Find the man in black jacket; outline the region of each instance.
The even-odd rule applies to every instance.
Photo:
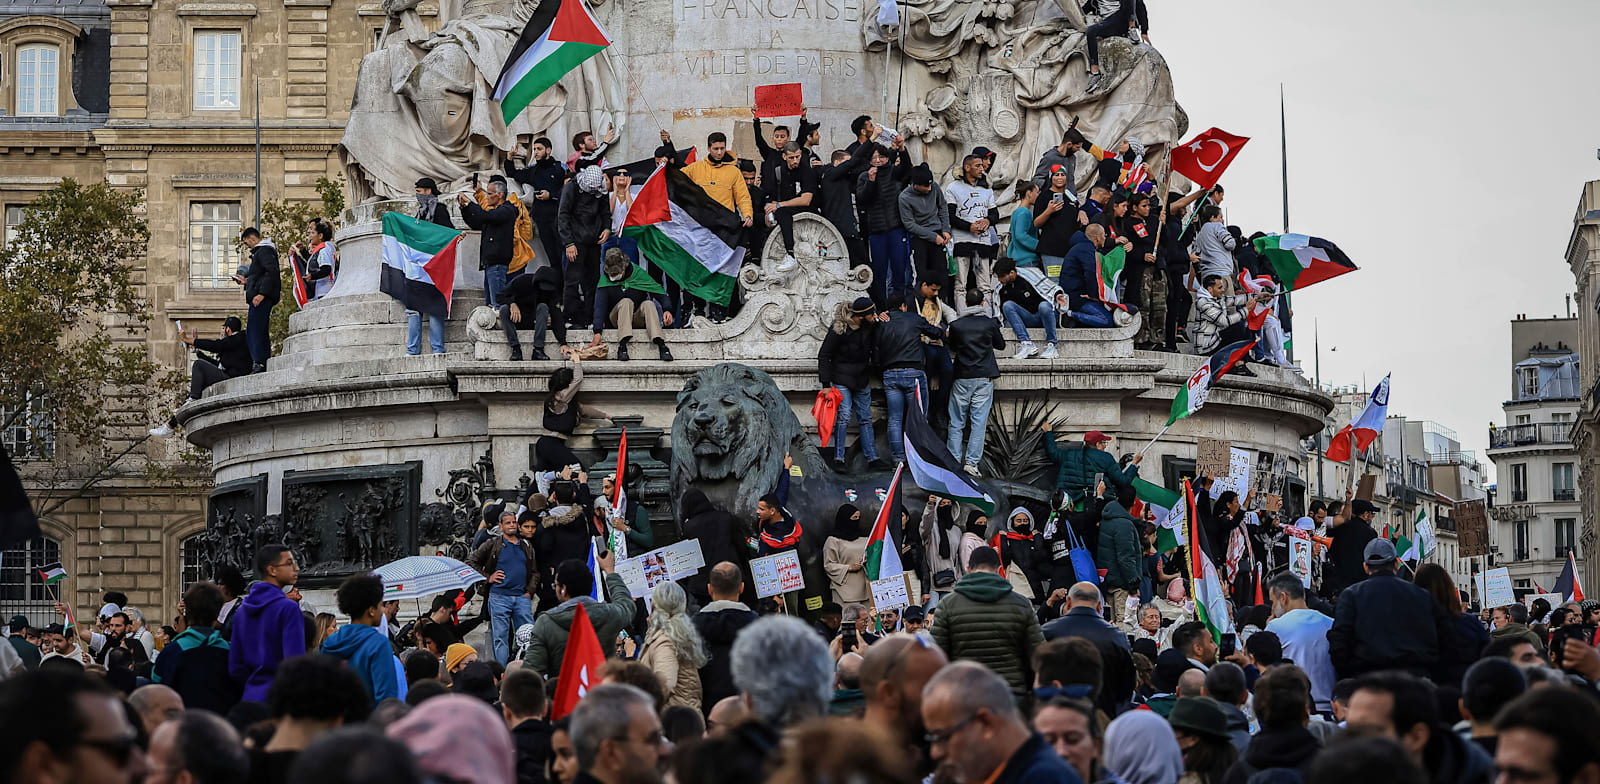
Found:
[[[568,173],[562,164],[554,158],[552,144],[549,138],[540,136],[530,144],[532,159],[525,167],[518,167],[513,158],[508,157],[505,163],[505,174],[518,184],[532,189],[531,198],[524,199],[545,251],[545,257],[557,272],[557,280],[560,280],[560,266],[555,261],[563,257],[563,246],[557,229],[559,201]]]
[[[269,323],[271,310],[279,301],[281,292],[278,253],[271,239],[262,237],[257,227],[248,227],[241,233],[241,240],[250,251],[250,262],[247,269],[241,269],[234,279],[244,286],[247,310],[246,338],[252,360],[251,372],[262,372],[270,355]]]
[[[1067,638],[1082,638],[1094,644],[1101,654],[1103,670],[1102,686],[1097,704],[1109,714],[1130,700],[1136,684],[1136,673],[1127,634],[1104,620],[1102,609],[1102,596],[1098,587],[1092,582],[1077,582],[1068,589],[1067,599],[1069,608],[1064,615],[1043,625],[1041,629],[1046,641]]]
[[[605,176],[599,167],[591,166],[581,170],[563,185],[558,209],[557,226],[564,249],[566,264],[563,307],[570,327],[582,326],[584,317],[593,312],[601,264],[601,247],[608,238],[612,215]]]
[[[1367,573],[1364,568],[1365,547],[1378,536],[1371,525],[1378,508],[1366,499],[1357,499],[1351,502],[1352,515],[1329,518],[1329,536],[1332,540],[1329,550],[1330,564],[1324,573],[1324,587],[1330,598],[1365,579]]]
[[[781,275],[792,272],[797,265],[794,253],[793,215],[803,212],[816,212],[819,187],[819,179],[815,168],[805,163],[805,151],[796,142],[789,142],[782,149],[780,165],[767,182],[765,211],[768,219],[779,228],[786,255],[774,270]]]
[[[699,672],[703,695],[702,708],[708,713],[722,699],[739,693],[730,673],[731,650],[738,633],[758,619],[759,615],[739,601],[744,589],[743,573],[735,563],[724,561],[710,567],[707,585],[711,601],[703,606],[690,620],[705,642],[709,659]]]
[[[886,468],[878,456],[870,409],[870,384],[872,373],[875,336],[872,326],[875,322],[875,307],[869,297],[860,297],[848,306],[841,305],[819,351],[818,360],[819,380],[823,386],[832,386],[842,394],[833,432],[835,468],[843,470],[845,461],[847,427],[853,420],[859,424],[858,443],[874,469]]]
[[[539,267],[531,274],[520,275],[510,281],[502,292],[502,296],[507,302],[499,307],[499,320],[511,350],[511,361],[521,361],[523,357],[516,329],[531,327],[535,332],[530,358],[541,361],[549,359],[544,350],[546,327],[553,327],[558,347],[565,347],[567,330],[560,305],[561,277],[554,265]]]
[[[488,304],[493,308],[501,304],[501,291],[505,287],[516,241],[515,225],[520,213],[516,206],[507,201],[505,196],[507,185],[503,179],[491,179],[486,190],[488,209],[482,207],[467,193],[458,194],[461,214],[468,227],[481,231],[479,268],[483,271]]]
[[[223,380],[248,374],[251,367],[251,356],[237,316],[230,316],[224,320],[220,339],[205,339],[196,337],[193,333],[180,332],[180,341],[196,349],[213,352],[217,355],[215,361],[200,357],[192,364],[190,388],[186,404],[200,399],[204,389]],[[151,436],[164,438],[172,436],[177,423],[174,415],[165,423],[149,431]]]
[[[929,323],[918,313],[908,310],[906,292],[894,290],[889,297],[896,304],[894,308],[878,315],[880,323],[877,327],[876,355],[879,366],[883,369],[882,380],[888,407],[888,442],[893,462],[904,461],[903,424],[906,405],[916,405],[925,412],[930,397],[926,373],[926,354],[923,347],[922,336],[943,341],[946,331]]]
[[[1423,677],[1439,661],[1440,641],[1453,639],[1450,633],[1453,622],[1425,590],[1396,576],[1397,558],[1394,546],[1389,540],[1379,538],[1369,541],[1364,552],[1364,566],[1369,578],[1344,590],[1338,597],[1334,623],[1327,633],[1330,657],[1339,678],[1348,678],[1384,670],[1400,670]]]
[[[499,688],[500,708],[512,738],[515,754],[516,784],[546,784],[545,769],[552,752],[552,728],[547,719],[548,703],[544,681],[537,673],[525,670],[517,670],[506,674]]]
[[[417,200],[417,210],[415,216],[418,220],[425,221],[449,228],[455,228],[447,208],[439,204],[437,185],[435,180],[429,177],[423,177],[415,182],[415,192]]]
[[[821,214],[834,225],[844,238],[850,257],[852,267],[870,266],[870,254],[866,240],[861,231],[855,199],[855,186],[860,173],[868,164],[872,147],[868,145],[860,145],[853,154],[840,150],[833,152],[831,164],[820,169]]]
[[[999,376],[996,352],[1005,348],[1005,341],[997,321],[987,315],[983,290],[974,286],[965,291],[965,307],[958,318],[949,325],[946,344],[954,366],[953,383],[948,406],[948,446],[952,455],[962,460],[965,472],[976,477],[984,445],[987,419],[993,402],[994,382]],[[963,431],[970,421],[970,435],[963,450]]]
[[[856,183],[856,201],[865,222],[861,229],[867,235],[873,273],[873,295],[882,307],[890,308],[898,306],[889,293],[908,289],[911,285],[911,267],[910,252],[899,210],[899,194],[910,177],[912,168],[902,140],[896,139],[893,150],[874,143],[863,145],[870,148],[870,166],[858,176]]]

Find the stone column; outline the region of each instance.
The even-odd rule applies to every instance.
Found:
[[[111,8],[111,45],[109,114],[112,125],[122,121],[141,121],[147,118],[148,94],[148,47],[149,15],[153,0],[107,0],[105,4]]]

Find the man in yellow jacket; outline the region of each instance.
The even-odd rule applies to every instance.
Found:
[[[714,199],[729,209],[737,212],[746,228],[752,224],[753,209],[751,195],[739,168],[736,156],[728,152],[726,136],[720,132],[712,132],[707,139],[708,154],[683,168],[683,173],[700,186]],[[670,138],[664,141],[670,145]]]
[[[522,272],[536,256],[532,245],[533,235],[533,223],[529,210],[520,200],[515,191],[507,187],[505,200],[517,208],[518,214],[514,229],[513,255],[508,267],[507,276],[514,276]],[[474,194],[479,206],[489,210],[488,197],[482,188],[478,188]],[[497,174],[490,177],[490,181],[499,181],[505,184],[505,177]]]

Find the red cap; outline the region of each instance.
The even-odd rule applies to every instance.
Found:
[[[1113,438],[1100,431],[1096,430],[1085,433],[1084,441],[1089,444],[1097,444],[1111,441]]]

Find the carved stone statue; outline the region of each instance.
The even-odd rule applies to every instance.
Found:
[[[1045,148],[1057,145],[1073,117],[1079,117],[1078,129],[1091,141],[1109,149],[1128,137],[1144,142],[1153,173],[1165,172],[1165,159],[1156,150],[1178,142],[1189,122],[1175,98],[1170,72],[1160,53],[1150,45],[1136,45],[1124,35],[1099,40],[1102,70],[1111,76],[1108,85],[1091,94],[1087,90],[1086,31],[1088,24],[1076,0],[1006,0],[996,3],[955,0],[902,0],[905,55],[915,61],[906,69],[907,107],[900,120],[900,131],[922,142],[926,158],[937,172],[958,169],[963,155],[980,145],[998,153],[988,178],[1004,204],[1013,199],[1010,184],[1030,177]],[[872,16],[863,16],[862,29],[869,50],[883,51],[885,33]],[[1095,171],[1084,156],[1077,169],[1079,191],[1091,184]]]
[[[373,197],[410,198],[416,179],[427,176],[446,184],[478,171],[498,169],[503,158],[514,149],[519,136],[541,134],[565,137],[572,131],[616,126],[620,133],[626,121],[626,98],[607,52],[590,59],[533,102],[507,125],[490,93],[505,61],[540,0],[471,0],[443,4],[442,12],[457,4],[461,13],[445,19],[438,32],[426,33],[416,8],[420,0],[383,0],[387,19],[380,48],[362,58],[351,114],[339,149],[356,203]]]

